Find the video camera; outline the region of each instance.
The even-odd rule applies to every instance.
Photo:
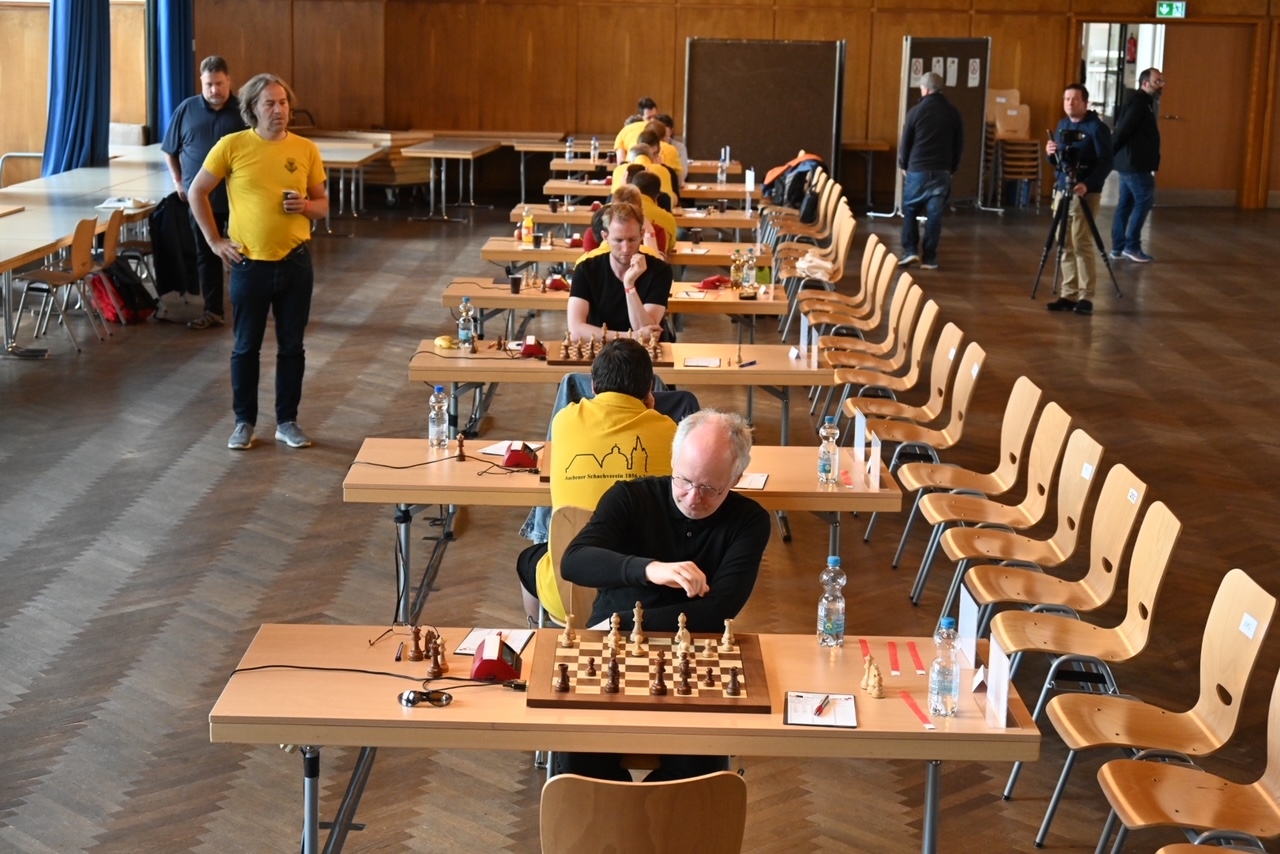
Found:
[[[1059,147],[1057,152],[1058,158],[1057,171],[1064,172],[1072,171],[1079,167],[1081,151],[1075,144],[1084,141],[1088,136],[1082,131],[1069,128],[1062,128],[1058,133],[1057,143]]]

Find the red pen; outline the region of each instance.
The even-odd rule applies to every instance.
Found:
[[[830,701],[830,696],[826,695],[820,702],[814,711],[814,716],[821,716],[824,712]]]

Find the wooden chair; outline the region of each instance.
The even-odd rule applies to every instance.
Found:
[[[923,291],[909,276],[903,276],[894,290],[889,307],[886,334],[878,341],[846,335],[819,335],[818,350],[838,355],[846,352],[878,357],[887,357],[909,347],[910,331],[917,320],[922,303]]]
[[[599,854],[603,852],[626,852],[630,854],[669,854],[673,852],[698,852],[702,854],[736,854],[741,851],[746,822],[747,790],[744,779],[734,772],[724,771],[684,780],[654,783],[630,783],[592,779],[568,773],[552,777],[543,787],[540,811],[540,834],[543,854]]]
[[[999,455],[996,468],[989,472],[978,472],[955,465],[928,463],[908,463],[900,467],[896,473],[901,489],[915,494],[912,508],[908,516],[891,566],[898,566],[921,501],[925,495],[938,491],[965,492],[986,497],[1005,494],[1014,485],[1021,471],[1023,456],[1042,391],[1028,378],[1024,376],[1014,382],[1002,421]],[[878,514],[872,514],[863,541],[868,542]]]
[[[52,310],[56,308],[61,322],[78,353],[81,349],[68,321],[66,313],[67,296],[58,293],[59,289],[75,288],[81,285],[93,269],[93,244],[97,226],[97,218],[89,218],[79,221],[73,233],[69,267],[49,266],[22,273],[15,273],[13,277],[26,283],[19,301],[14,322],[14,336],[16,337],[28,292],[42,293],[42,303],[37,313],[35,335],[43,334]],[[90,306],[92,302],[82,290],[77,290],[83,303]],[[98,332],[91,315],[91,323],[97,336],[102,337]]]
[[[897,257],[890,252],[886,252],[866,301],[858,308],[847,308],[829,301],[807,297],[804,291],[799,291],[792,307],[807,318],[810,326],[821,335],[841,331],[861,337],[880,326],[893,288],[894,275],[897,271]],[[829,276],[819,280],[820,284],[839,281],[842,276],[846,255],[838,260],[836,269]]]
[[[560,561],[568,545],[592,517],[594,510],[575,506],[565,505],[554,509],[550,522],[548,545],[557,586],[567,617],[574,629],[585,629],[593,605],[595,590],[577,585],[564,579],[560,572]]]
[[[795,275],[786,275],[789,271],[784,262],[780,272],[787,278],[786,289],[790,305],[788,315],[782,331],[784,340],[789,332],[789,328],[797,313],[798,295],[807,285],[813,285],[826,290],[834,290],[837,283],[844,278],[846,266],[856,229],[856,222],[846,205],[837,211],[832,240],[835,253],[830,272],[802,274],[797,270],[791,271]]]
[[[1090,535],[1090,563],[1085,575],[1079,579],[1068,580],[1016,564],[987,564],[969,567],[963,582],[980,607],[978,625],[980,634],[996,603],[1010,603],[1029,608],[1040,605],[1049,605],[1073,613],[1093,611],[1109,602],[1117,588],[1121,562],[1138,518],[1138,512],[1148,486],[1124,465],[1115,465],[1109,472],[1100,492],[1094,512]]]
[[[1038,568],[1060,566],[1073,554],[1078,543],[1081,518],[1094,484],[1103,449],[1098,442],[1077,428],[1068,440],[1059,474],[1057,493],[1058,527],[1048,540],[1038,540],[1012,531],[988,527],[952,528],[943,533],[938,546],[957,565],[940,617],[949,614],[958,597],[958,593],[968,567],[973,561],[994,562],[1006,561],[1033,565]]]
[[[928,343],[940,311],[936,301],[928,300],[909,338],[911,353],[905,374],[896,374],[900,365],[890,360],[856,359],[846,351],[829,353],[827,357],[840,364],[857,365],[837,368],[834,375],[836,384],[843,389],[837,411],[840,419],[855,417],[855,410],[861,410],[870,417],[874,415],[889,416],[897,393],[906,392],[917,386],[922,368],[924,349]],[[946,367],[948,373],[963,340],[963,332],[953,323],[948,323],[943,329],[935,346],[932,361],[934,368]],[[885,411],[871,411],[878,406],[886,406]],[[855,395],[849,395],[854,388],[859,389]]]
[[[991,639],[1014,658],[1013,670],[1024,652],[1039,652],[1054,655],[1033,713],[1033,720],[1038,720],[1048,702],[1050,691],[1058,687],[1060,682],[1072,682],[1088,692],[1120,694],[1111,669],[1112,664],[1131,660],[1145,648],[1150,636],[1151,619],[1171,555],[1181,531],[1181,524],[1162,502],[1156,501],[1148,507],[1131,556],[1126,614],[1119,626],[1101,627],[1060,613],[1012,610],[999,613],[991,620]],[[1005,792],[1008,797],[1022,767],[1018,761],[1013,767]]]
[[[1213,852],[1245,852],[1245,854],[1267,854],[1261,842],[1251,835],[1236,832],[1215,830],[1198,835],[1196,841],[1172,844],[1161,847],[1155,854],[1213,854]]]
[[[1027,487],[1023,500],[1017,505],[1006,505],[983,496],[960,492],[929,494],[920,499],[918,503],[921,515],[933,528],[920,565],[912,593],[912,601],[917,604],[944,534],[948,527],[956,524],[998,526],[1010,529],[1026,529],[1038,524],[1047,509],[1050,492],[1071,424],[1071,418],[1057,403],[1049,402],[1042,412],[1033,437],[1028,458]]]
[[[1235,731],[1247,684],[1276,608],[1276,599],[1238,568],[1224,575],[1205,624],[1200,655],[1200,695],[1194,706],[1185,712],[1173,712],[1129,697],[1064,694],[1053,697],[1046,707],[1047,716],[1070,750],[1036,838],[1035,845],[1042,848],[1075,761],[1080,750],[1104,747],[1119,748],[1148,759],[1154,750],[1163,758],[1173,751],[1184,761],[1218,751]],[[1253,630],[1247,633],[1240,627],[1252,624]]]
[[[1280,678],[1274,684],[1270,702],[1267,729],[1267,765],[1261,777],[1250,783],[1236,783],[1189,764],[1152,762],[1135,759],[1120,759],[1107,762],[1097,773],[1103,794],[1113,810],[1100,837],[1097,850],[1103,851],[1117,819],[1120,825],[1112,851],[1121,852],[1129,830],[1166,826],[1186,829],[1235,831],[1259,839],[1270,839],[1280,835]]]
[[[888,470],[895,472],[907,453],[924,456],[938,462],[937,452],[952,447],[962,438],[967,417],[967,412],[986,354],[984,348],[972,341],[966,348],[960,360],[955,384],[952,390],[949,422],[941,428],[933,428],[904,421],[874,418],[868,419],[867,430],[876,434],[883,443],[897,443]]]
[[[878,272],[888,252],[887,248],[874,233],[867,238],[860,266],[859,291],[853,294],[844,294],[837,291],[815,290],[806,295],[807,298],[825,300],[846,309],[857,309],[867,301],[870,293],[870,286]]]

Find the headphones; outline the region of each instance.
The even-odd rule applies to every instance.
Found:
[[[399,700],[402,705],[408,707],[414,707],[424,703],[436,707],[443,707],[449,705],[453,699],[451,694],[441,690],[431,690],[425,691],[407,690],[399,695]]]

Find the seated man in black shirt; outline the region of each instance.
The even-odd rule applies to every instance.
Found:
[[[624,632],[630,630],[636,601],[644,606],[644,628],[650,632],[675,632],[681,612],[687,615],[687,628],[694,632],[721,632],[725,618],[735,618],[750,596],[771,531],[770,515],[755,501],[731,489],[750,463],[750,428],[738,414],[703,410],[682,420],[673,439],[672,476],[643,478],[616,483],[602,497],[591,520],[565,550],[560,567],[564,579],[599,590],[588,625],[596,626],[618,612]],[[608,779],[630,780],[615,754],[556,754],[555,770]],[[649,775],[648,781],[677,779],[728,769],[726,756],[662,756],[660,767]]]
[[[655,333],[660,333],[673,281],[671,267],[663,260],[642,250],[641,243],[644,219],[640,208],[624,203],[608,205],[602,217],[605,224],[607,251],[589,254],[579,261],[574,270],[567,310],[569,332],[576,339],[604,338],[601,325],[607,324],[609,341],[620,336],[646,341]]]

